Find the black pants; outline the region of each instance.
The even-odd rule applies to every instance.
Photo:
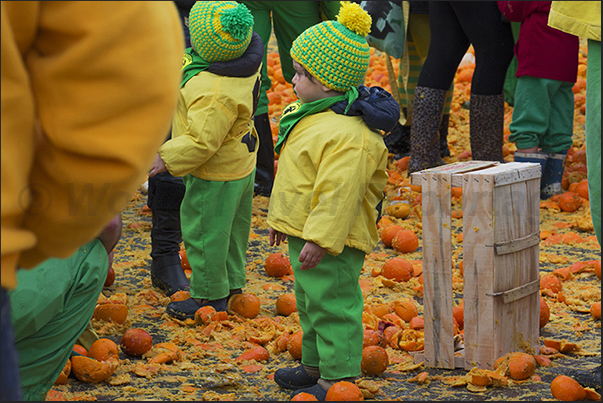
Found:
[[[472,93],[483,95],[496,95],[502,93],[507,70],[513,56],[514,41],[511,26],[508,22],[503,22],[501,13],[495,1],[429,1],[429,15],[431,39],[428,55],[419,75],[418,86],[447,90],[453,81],[458,66],[471,44],[475,48],[476,64],[471,86]]]

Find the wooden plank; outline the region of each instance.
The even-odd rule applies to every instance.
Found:
[[[493,224],[493,196],[494,182],[491,176],[480,175],[476,172],[464,174],[463,181],[463,253],[464,275],[464,323],[465,369],[470,369],[475,366],[479,368],[490,368],[489,363],[494,345],[494,337],[493,299],[484,295],[492,290],[492,283],[494,260],[494,249],[485,245],[494,245]]]
[[[425,326],[424,335],[425,344],[424,351],[424,366],[431,367],[454,369],[454,342],[452,285],[451,228],[451,197],[450,174],[443,173],[423,172],[421,180],[422,185],[423,249],[423,293]]]
[[[500,242],[493,245],[496,254],[499,255],[516,252],[540,244],[540,232],[536,232],[527,236],[512,240],[504,242]]]

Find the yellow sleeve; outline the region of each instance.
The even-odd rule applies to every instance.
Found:
[[[19,266],[30,268],[50,257],[67,257],[83,244],[94,238],[103,227],[130,199],[139,184],[143,182],[153,157],[166,137],[177,101],[183,45],[183,35],[177,10],[173,2],[118,2],[74,2],[2,2],[2,285],[5,283],[5,254],[23,251],[18,261]],[[36,110],[13,110],[14,114],[5,109],[5,99],[18,98],[21,93],[29,97]],[[4,150],[5,138],[11,146],[18,140],[25,151]],[[16,244],[5,243],[5,235],[18,234]],[[34,13],[19,12],[24,7],[35,8]],[[5,98],[5,78],[9,84]],[[40,130],[33,130],[35,120]],[[5,189],[8,204],[5,210]]]

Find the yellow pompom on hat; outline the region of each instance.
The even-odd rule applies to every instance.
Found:
[[[363,84],[370,58],[370,49],[365,37],[369,34],[372,20],[369,14],[361,8],[359,4],[343,1],[336,21],[326,21],[315,25],[307,29],[294,40],[290,53],[293,59],[302,65],[313,76],[330,89],[341,92],[346,92],[352,88]]]
[[[254,19],[247,7],[235,1],[197,1],[190,10],[189,17],[189,27],[192,47],[202,59],[210,63],[228,61],[238,58],[245,52],[252,38]]]

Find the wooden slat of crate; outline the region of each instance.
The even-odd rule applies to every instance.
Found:
[[[494,241],[493,214],[493,196],[494,182],[491,177],[480,175],[466,175],[463,179],[463,252],[464,278],[464,332],[465,354],[465,368],[469,369],[473,367],[488,368],[487,364],[491,359],[494,346],[494,333],[493,302],[492,298],[484,298],[485,294],[490,292],[494,266],[494,249],[485,245],[493,245]]]
[[[540,171],[536,164],[520,164],[512,163],[467,174],[463,177],[464,183],[464,244],[465,352],[465,368],[477,367],[491,369],[497,358],[511,351],[528,351],[533,353],[538,344],[538,323],[539,305],[536,292],[507,304],[500,295],[504,292],[525,285],[538,279],[538,246],[533,243],[525,242],[529,247],[511,253],[497,254],[494,245],[528,237],[538,232],[539,220],[539,183]]]
[[[425,366],[451,369],[455,369],[454,343],[452,283],[451,230],[451,173],[425,172],[421,178],[422,187],[423,239],[423,289],[425,326],[424,333],[425,344],[423,358]]]

